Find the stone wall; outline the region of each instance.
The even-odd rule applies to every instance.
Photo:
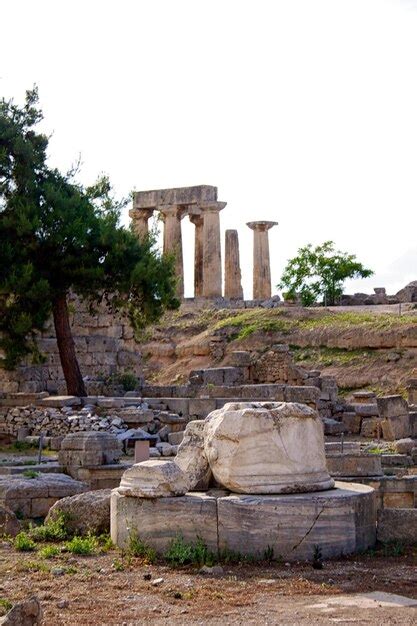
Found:
[[[103,393],[102,383],[97,385],[96,380],[101,381],[115,374],[129,372],[140,378],[142,370],[142,361],[131,325],[124,316],[110,314],[103,305],[96,314],[91,315],[86,306],[75,297],[70,299],[71,325],[76,347],[77,356],[83,376],[86,380],[88,393]],[[30,358],[15,371],[11,372],[0,369],[0,392],[32,392],[47,391],[51,393],[66,393],[66,387],[61,366],[52,319],[38,339],[38,347],[45,361],[41,364],[32,364]]]

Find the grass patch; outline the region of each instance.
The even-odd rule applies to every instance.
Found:
[[[352,350],[341,348],[331,348],[324,346],[317,348],[303,348],[292,345],[291,349],[295,362],[313,363],[324,366],[339,365],[346,365],[357,362],[362,362],[365,358],[368,362],[370,358],[377,358],[378,355],[376,350],[366,350],[356,349]]]
[[[214,327],[214,331],[229,328],[236,330],[232,335],[232,339],[243,339],[256,332],[276,332],[287,333],[298,324],[298,320],[290,319],[284,315],[284,311],[258,310],[249,310],[236,315],[230,315],[217,322]]]
[[[84,556],[91,556],[97,551],[99,547],[97,537],[90,535],[86,537],[75,536],[69,541],[65,545],[65,549],[70,553],[79,555]]]
[[[18,551],[24,552],[28,552],[35,551],[37,547],[35,543],[28,533],[23,531],[18,533],[14,539],[14,548]]]
[[[156,560],[156,551],[141,540],[136,531],[130,533],[128,542],[126,550],[129,556],[137,557],[141,558],[148,563],[154,563]]]
[[[61,554],[61,550],[56,546],[45,546],[39,550],[39,556],[44,559],[51,559]]]
[[[38,477],[40,473],[34,470],[28,469],[21,474],[26,478],[33,479],[34,479]]]
[[[13,606],[13,603],[6,598],[0,598],[0,616],[3,616],[11,610]]]
[[[29,531],[31,538],[37,541],[44,541],[48,542],[61,541],[67,538],[69,535],[68,529],[66,527],[67,518],[64,514],[60,513],[56,515],[56,517],[39,526],[32,526]]]
[[[203,540],[199,538],[193,543],[186,543],[181,535],[172,540],[168,550],[165,552],[164,557],[172,566],[181,566],[187,564],[205,565],[212,566],[217,559],[215,557],[208,549]]]

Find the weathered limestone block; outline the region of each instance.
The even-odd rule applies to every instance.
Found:
[[[412,544],[417,544],[417,508],[387,508],[379,510],[378,515],[377,537],[379,542],[386,543],[397,541]]]
[[[204,450],[204,422],[196,420],[188,423],[184,435],[183,439],[179,446],[175,461],[186,475],[190,485],[189,489],[199,491],[203,491],[208,489],[211,476],[211,471]]]
[[[216,498],[209,493],[191,493],[178,497],[170,497],[151,499],[132,497],[120,494],[118,490],[114,490],[111,497],[111,536],[114,543],[120,547],[124,547],[128,541],[131,534],[136,532],[140,538],[159,552],[164,552],[175,537],[182,536],[187,543],[195,542],[199,536],[211,551],[217,552],[217,511]]]
[[[334,484],[327,471],[324,448],[323,426],[317,412],[305,405],[294,403],[272,403],[227,403],[223,408],[210,414],[206,420],[204,434],[204,450],[214,476],[220,485],[237,493],[286,493],[323,490],[331,488]]]
[[[345,453],[331,453],[326,456],[327,463],[327,467],[331,476],[336,477],[378,476],[383,474],[380,455],[369,454]]]
[[[81,467],[95,467],[104,465],[117,463],[121,455],[122,444],[115,435],[107,432],[89,431],[83,432],[74,432],[66,436],[62,442],[59,454],[59,462],[71,476],[78,477],[78,469]]]
[[[16,536],[21,530],[21,525],[14,512],[8,508],[0,505],[0,535]]]
[[[361,430],[362,417],[354,412],[344,412],[342,416],[342,422],[346,428],[348,433],[355,434],[359,434]]]
[[[32,596],[27,599],[17,603],[13,607],[5,616],[0,618],[0,626],[41,626],[43,619],[43,612],[40,604],[36,596]]]
[[[152,459],[134,465],[124,472],[118,489],[120,494],[140,498],[157,498],[184,495],[190,488],[191,482],[180,467],[174,461],[166,460]]]
[[[379,412],[380,417],[385,418],[395,417],[408,414],[408,405],[402,396],[398,395],[394,395],[390,396],[381,397],[377,398],[377,404]]]
[[[291,561],[301,559],[312,560],[315,546],[320,546],[324,558],[335,557],[364,550],[374,545],[376,530],[376,509],[373,489],[363,485],[348,483],[336,483],[337,488],[323,492],[301,494],[257,496],[232,494],[218,500],[219,551],[228,549],[240,553],[262,556],[268,548],[272,548],[275,556]]]
[[[363,418],[361,424],[361,429],[360,434],[364,437],[371,438],[382,437],[382,419],[374,417],[370,418]]]
[[[67,519],[66,526],[73,534],[86,534],[89,532],[96,534],[108,533],[110,529],[110,501],[111,489],[101,489],[103,490],[90,491],[80,494],[63,498],[59,500],[52,506],[47,515],[46,522],[55,520],[60,514],[64,514]]]

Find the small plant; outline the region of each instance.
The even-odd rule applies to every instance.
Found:
[[[24,552],[28,552],[36,550],[36,543],[32,539],[26,532],[22,531],[15,536],[14,542],[14,546],[16,550]]]
[[[33,449],[38,447],[25,441],[15,441],[11,446],[11,448],[17,451],[27,451]]]
[[[5,598],[0,598],[0,616],[3,616],[11,610],[13,606],[12,602]]]
[[[273,546],[268,545],[266,549],[264,551],[264,555],[263,553],[264,560],[270,563],[274,560],[274,550]]]
[[[146,562],[150,563],[154,563],[156,560],[156,553],[154,549],[149,546],[144,542],[140,539],[136,531],[130,532],[127,548],[127,553],[131,556],[143,558]]]
[[[65,549],[73,554],[76,554],[84,556],[90,556],[96,551],[98,547],[98,543],[96,537],[90,535],[86,537],[75,536],[69,541],[65,545]]]
[[[116,558],[116,559],[113,560],[112,567],[114,570],[115,571],[119,572],[124,571],[125,567],[124,566],[123,560],[122,562],[121,560]]]
[[[399,541],[393,541],[386,544],[383,549],[383,553],[385,557],[395,557],[404,556],[406,552],[405,547],[403,543]]]
[[[46,559],[50,559],[55,557],[59,555],[61,552],[59,548],[55,546],[46,546],[39,550],[39,556],[42,558]]]
[[[105,533],[98,536],[97,539],[101,552],[107,552],[113,548],[114,548],[114,545],[112,540],[109,534]]]
[[[62,541],[68,537],[68,529],[66,528],[67,518],[63,513],[59,513],[54,518],[39,526],[33,526],[29,531],[32,538],[37,541]]]
[[[172,540],[168,549],[164,556],[168,562],[175,566],[179,566],[187,564],[208,565],[210,566],[214,564],[215,560],[215,556],[210,552],[202,539],[198,537],[195,543],[186,543],[181,535]]]
[[[38,472],[34,470],[28,469],[24,471],[22,475],[26,478],[33,479],[37,478],[39,476],[39,472]]]
[[[322,569],[323,567],[323,560],[321,547],[319,545],[315,545],[314,547],[313,556],[313,560],[312,564],[314,569]]]

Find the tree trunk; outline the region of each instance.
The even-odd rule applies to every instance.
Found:
[[[75,346],[69,322],[69,315],[66,294],[62,294],[55,299],[53,303],[53,314],[57,343],[62,367],[67,387],[68,394],[81,397],[87,395],[77,358],[75,350]]]

